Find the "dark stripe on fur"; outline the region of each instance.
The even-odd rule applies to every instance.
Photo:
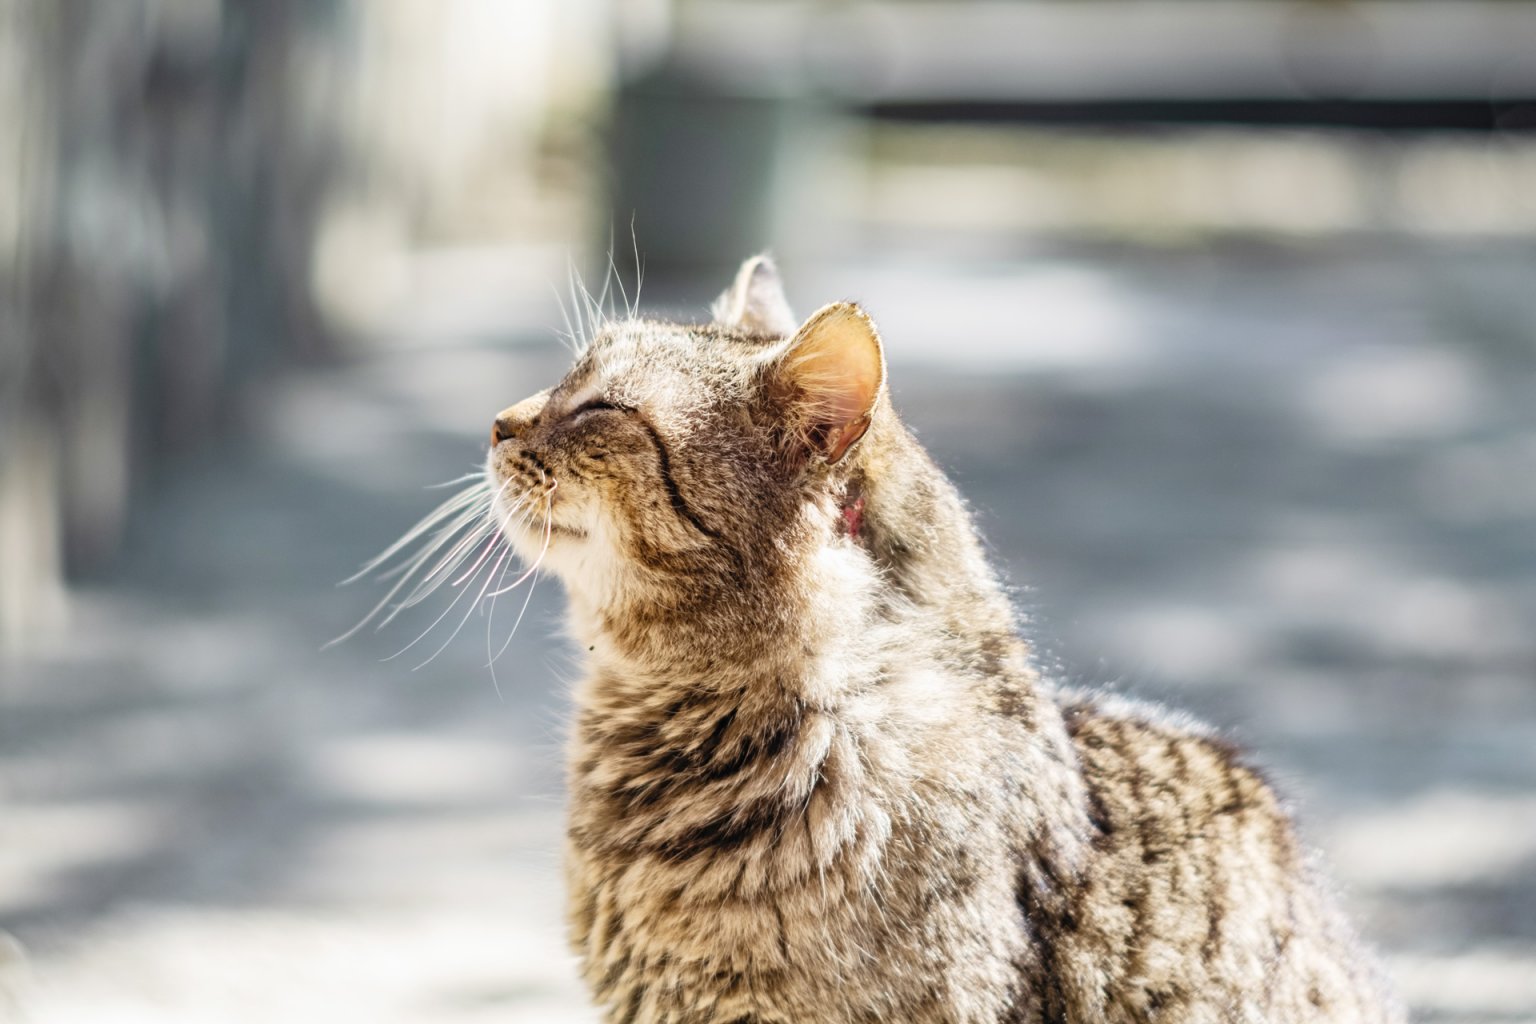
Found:
[[[698,532],[718,542],[723,542],[722,535],[702,522],[685,501],[672,474],[669,454],[656,429],[643,417],[635,415],[635,422],[642,426],[651,440],[657,454],[660,475],[671,506],[679,515],[690,523]]]

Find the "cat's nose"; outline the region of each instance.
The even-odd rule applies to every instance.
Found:
[[[550,391],[545,390],[501,411],[494,420],[490,435],[491,446],[494,447],[505,440],[517,437],[525,430],[538,425],[541,411],[547,402]]]

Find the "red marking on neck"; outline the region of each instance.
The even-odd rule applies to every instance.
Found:
[[[865,499],[861,496],[841,510],[848,537],[856,538],[861,528]]]

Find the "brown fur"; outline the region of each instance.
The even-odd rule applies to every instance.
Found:
[[[1403,1019],[1313,871],[1272,788],[1225,743],[1149,708],[1062,694],[1039,676],[958,494],[889,408],[879,338],[861,309],[841,303],[793,326],[771,263],[750,260],[705,327],[630,319],[604,326],[563,382],[499,416],[487,469],[503,510],[520,503],[536,513],[507,533],[527,558],[544,557],[566,582],[573,630],[589,656],[571,745],[568,870],[571,935],[593,993],[611,1022],[670,1024],[1244,1022],[1391,1022]]]

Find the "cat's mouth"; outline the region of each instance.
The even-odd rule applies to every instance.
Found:
[[[584,540],[589,537],[588,531],[580,526],[561,521],[562,508],[557,486],[551,483],[538,489],[541,493],[524,495],[514,500],[505,496],[498,498],[493,508],[493,514],[499,522],[501,532],[511,541],[538,546],[560,539]]]

